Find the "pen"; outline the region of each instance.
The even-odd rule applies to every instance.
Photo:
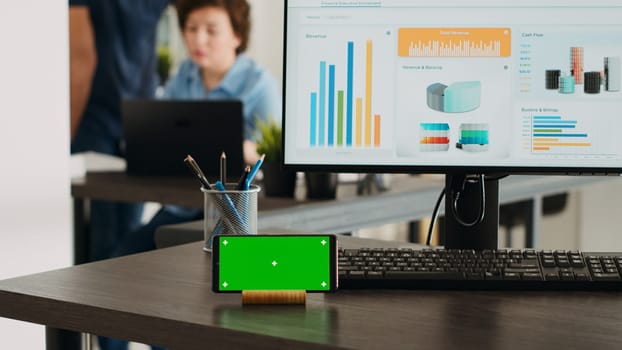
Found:
[[[244,190],[245,188],[245,182],[250,172],[251,168],[249,165],[247,165],[244,170],[238,182],[237,187],[238,190]]]
[[[198,177],[199,180],[205,189],[209,189],[212,187],[211,186],[206,178],[204,174],[194,159],[189,155],[183,160],[190,169],[194,175]]]
[[[227,193],[223,193],[223,197],[226,205],[229,208],[223,208],[223,215],[226,220],[230,216],[227,215],[227,211],[233,216],[234,222],[231,223],[234,229],[239,229],[232,232],[236,232],[243,233],[248,232],[248,226],[242,219],[234,203],[231,199]],[[227,191],[225,187],[220,181],[216,181],[214,186],[217,190],[222,192]]]
[[[220,160],[220,181],[224,184],[228,183],[227,182],[226,173],[226,155],[224,151],[221,153]]]
[[[253,179],[257,173],[263,162],[265,158],[265,154],[262,154],[260,158],[251,169],[250,172],[245,180],[245,190],[248,190]]]
[[[244,190],[245,180],[248,175],[250,171],[251,167],[247,165],[244,170],[237,184],[236,189],[242,191],[240,190]],[[223,227],[222,220],[219,220],[213,231],[213,234],[218,234],[222,233]],[[245,197],[241,198],[245,200]]]

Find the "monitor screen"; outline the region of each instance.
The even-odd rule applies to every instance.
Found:
[[[284,163],[286,167],[301,169],[330,169],[341,171],[474,172],[554,173],[622,173],[622,3],[617,0],[523,0],[431,0],[287,0],[285,8],[284,93]]]

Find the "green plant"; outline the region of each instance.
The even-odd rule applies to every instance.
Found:
[[[282,138],[282,131],[280,125],[274,120],[269,118],[265,120],[256,119],[256,124],[258,133],[257,142],[257,153],[266,155],[265,162],[281,162]]]
[[[172,55],[170,49],[166,46],[159,46],[157,49],[157,68],[158,74],[160,78],[161,83],[164,84],[168,79],[172,64]]]

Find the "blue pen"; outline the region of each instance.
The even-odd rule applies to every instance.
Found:
[[[228,195],[228,194],[224,193],[223,195],[225,203],[228,208],[223,208],[223,210],[228,209],[231,213],[235,222],[232,223],[233,228],[236,228],[240,230],[239,233],[243,233],[248,232],[248,226],[246,222],[242,219],[234,203]],[[214,183],[215,188],[220,191],[226,191],[225,187],[220,180]],[[227,218],[226,213],[223,213],[226,220]]]
[[[251,169],[245,181],[245,190],[249,190],[250,188],[250,184],[260,168],[265,158],[265,154],[262,154],[260,158]]]

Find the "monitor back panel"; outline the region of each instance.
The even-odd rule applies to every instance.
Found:
[[[220,155],[224,151],[227,157],[227,172],[229,181],[236,182],[243,169],[243,124],[242,103],[238,101],[125,100],[122,104],[122,110],[126,147],[127,173],[131,175],[178,176],[192,176],[183,161],[187,155],[191,155],[198,163],[207,177],[212,181],[218,177],[219,171]]]

